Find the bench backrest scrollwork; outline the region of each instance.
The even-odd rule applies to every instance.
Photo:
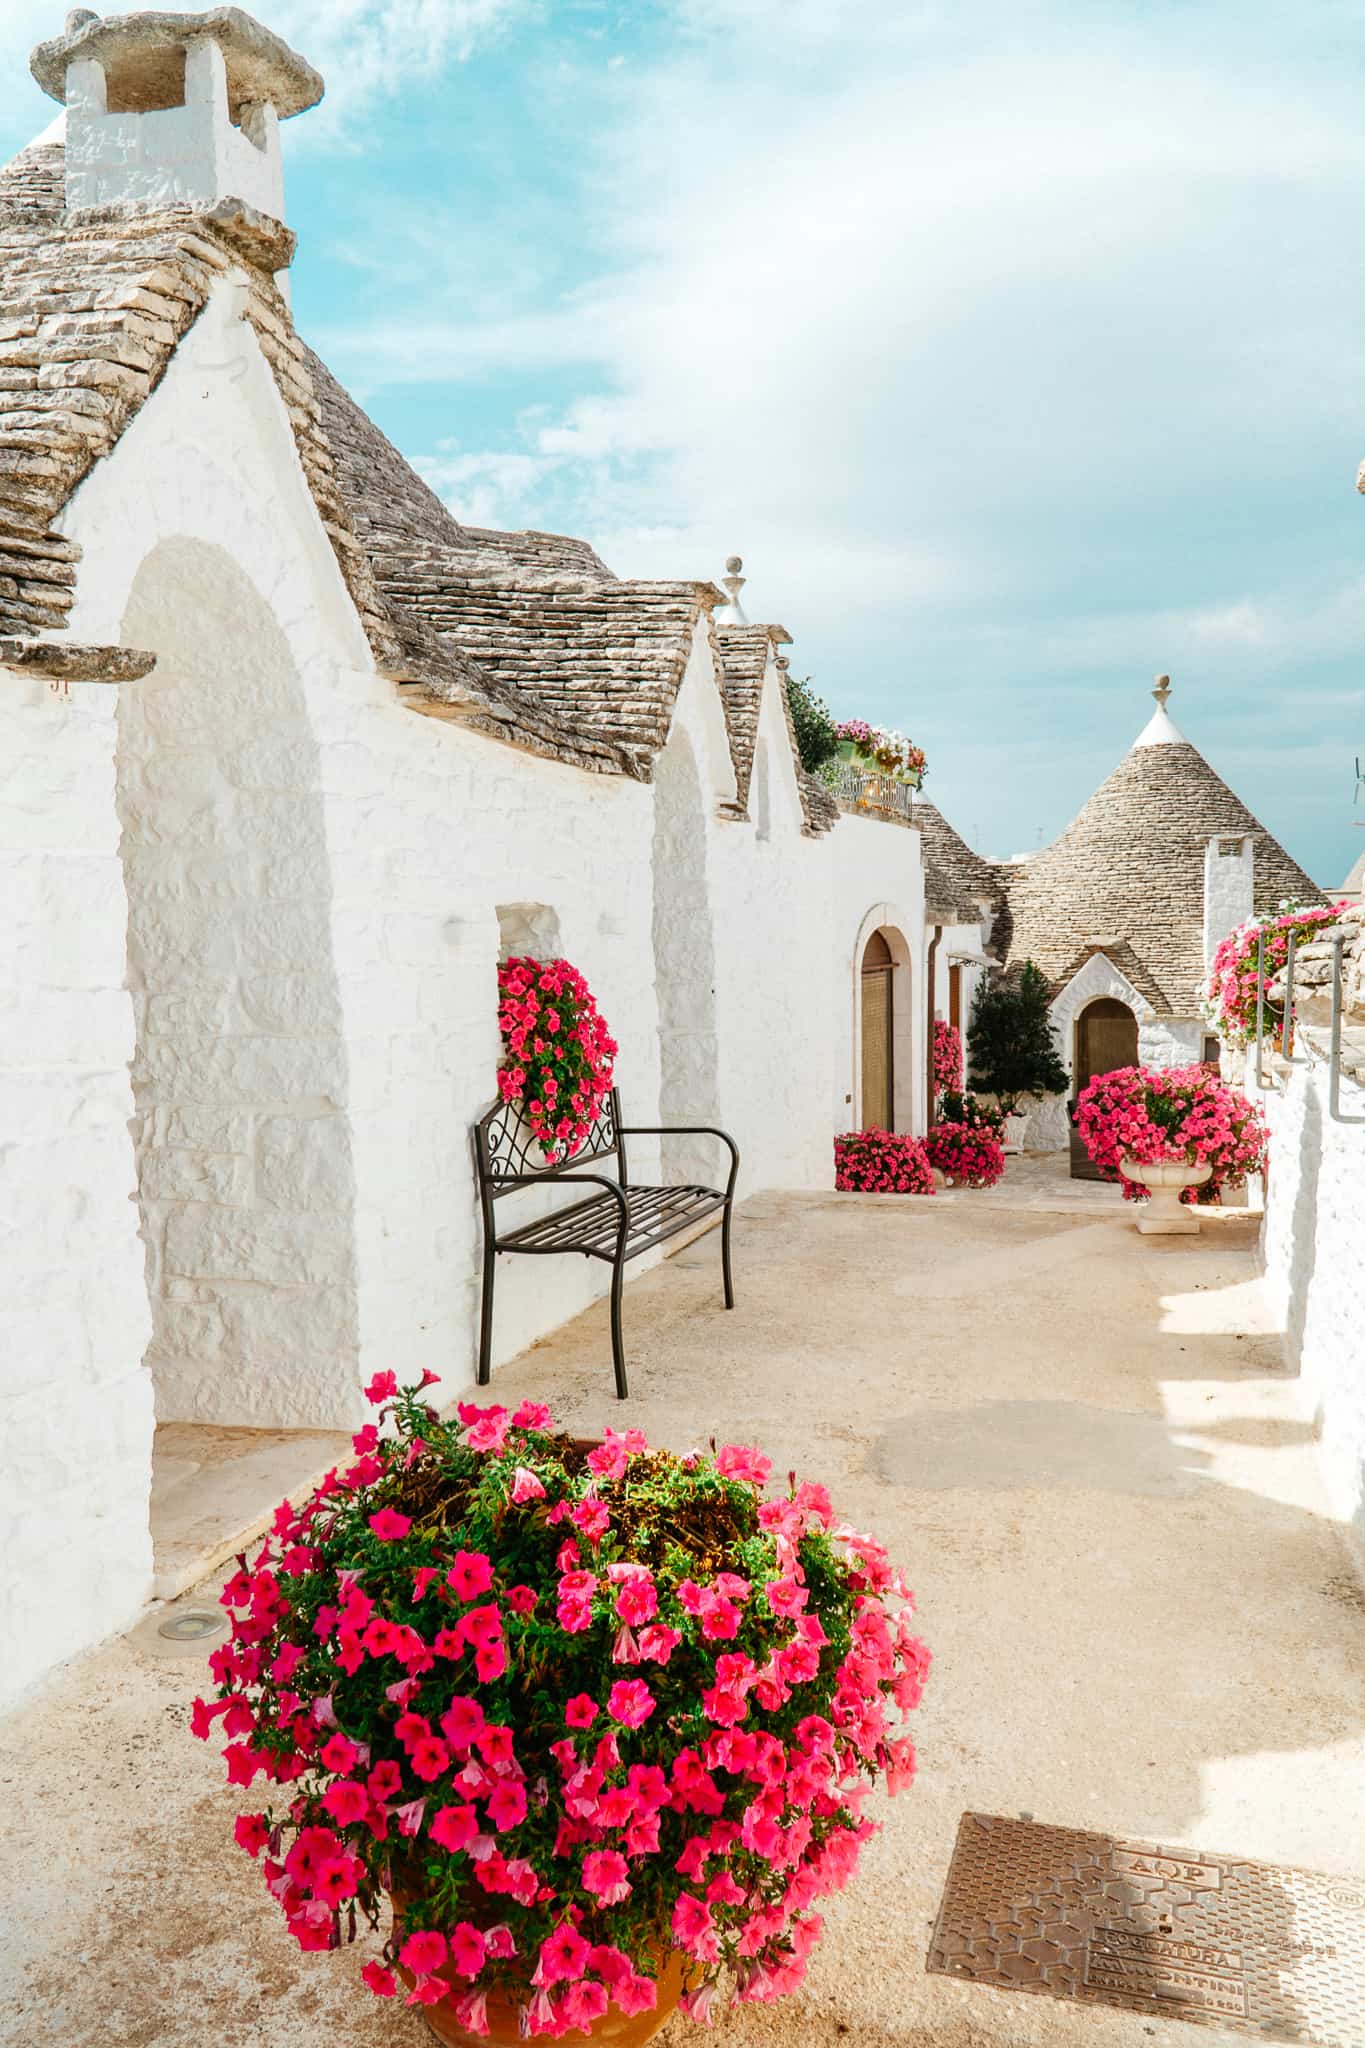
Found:
[[[576,1172],[594,1161],[616,1156],[620,1180],[625,1181],[625,1155],[620,1130],[620,1111],[618,1091],[611,1089],[580,1147],[569,1157],[547,1158],[516,1103],[498,1103],[477,1122],[474,1128],[475,1148],[481,1196],[486,1203],[512,1191],[526,1176]]]

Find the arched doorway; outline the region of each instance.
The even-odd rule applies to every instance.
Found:
[[[861,1129],[894,1129],[894,960],[884,932],[874,931],[865,946],[861,966]]]
[[[1076,1019],[1073,1070],[1073,1103],[1093,1077],[1138,1064],[1138,1023],[1134,1012],[1118,998],[1102,997],[1087,1004]],[[1070,1138],[1071,1178],[1101,1179],[1073,1124]]]

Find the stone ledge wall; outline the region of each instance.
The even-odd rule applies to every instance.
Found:
[[[1319,1452],[1334,1510],[1347,1526],[1358,1563],[1365,1571],[1365,912],[1357,903],[1297,953],[1295,978],[1296,1052],[1310,1063],[1287,1066],[1268,1046],[1263,1070],[1278,1083],[1260,1094],[1272,1132],[1261,1245],[1267,1285],[1282,1322],[1287,1363],[1300,1374],[1313,1401],[1320,1433]],[[1332,952],[1328,931],[1343,932],[1343,1041],[1339,1109],[1348,1122],[1331,1117],[1328,1063]],[[1284,975],[1271,984],[1271,999],[1283,1000]],[[1245,1063],[1248,1091],[1255,1097],[1250,1058]]]
[[[1365,1123],[1335,1122],[1328,1113],[1328,1066],[1317,1062],[1291,1071],[1280,1093],[1268,1089],[1263,1099],[1272,1133],[1261,1244],[1267,1287],[1283,1327],[1286,1363],[1300,1375],[1313,1403],[1320,1434],[1319,1453],[1333,1508],[1347,1528],[1359,1565],[1365,1567]],[[1365,1089],[1347,1080],[1340,1091],[1344,1113],[1365,1120]]]
[[[126,917],[114,800],[114,689],[75,683],[66,697],[0,668],[0,1087],[0,1640],[0,1701],[13,1698],[46,1669],[134,1619],[151,1586],[148,1514],[152,1429],[151,1383],[142,1362],[148,1326],[128,1124],[133,1107],[127,1069],[133,1043],[132,1007],[123,986]]]

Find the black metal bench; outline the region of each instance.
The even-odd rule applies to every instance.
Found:
[[[611,1264],[610,1319],[617,1397],[625,1400],[628,1390],[621,1326],[621,1299],[625,1264],[634,1257],[677,1236],[707,1216],[723,1211],[721,1248],[725,1307],[734,1308],[731,1256],[731,1215],[740,1155],[732,1137],[715,1127],[627,1127],[622,1124],[618,1090],[612,1089],[580,1150],[562,1164],[548,1164],[514,1104],[498,1104],[474,1128],[476,1167],[483,1220],[483,1262],[478,1381],[486,1386],[490,1375],[495,1258],[498,1252],[550,1255],[575,1252]],[[699,1185],[637,1186],[630,1183],[624,1139],[632,1136],[706,1135],[721,1139],[732,1158],[724,1191]],[[546,1185],[595,1185],[600,1191],[501,1235],[498,1231],[494,1204],[502,1197],[527,1187]],[[613,1156],[618,1160],[616,1178],[579,1169]]]

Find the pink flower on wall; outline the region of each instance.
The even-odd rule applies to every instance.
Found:
[[[498,1018],[505,1054],[497,1076],[502,1101],[518,1104],[545,1159],[558,1163],[570,1158],[583,1146],[612,1085],[617,1044],[609,1033],[583,976],[566,960],[540,961],[518,956],[498,966],[499,1005]]]

